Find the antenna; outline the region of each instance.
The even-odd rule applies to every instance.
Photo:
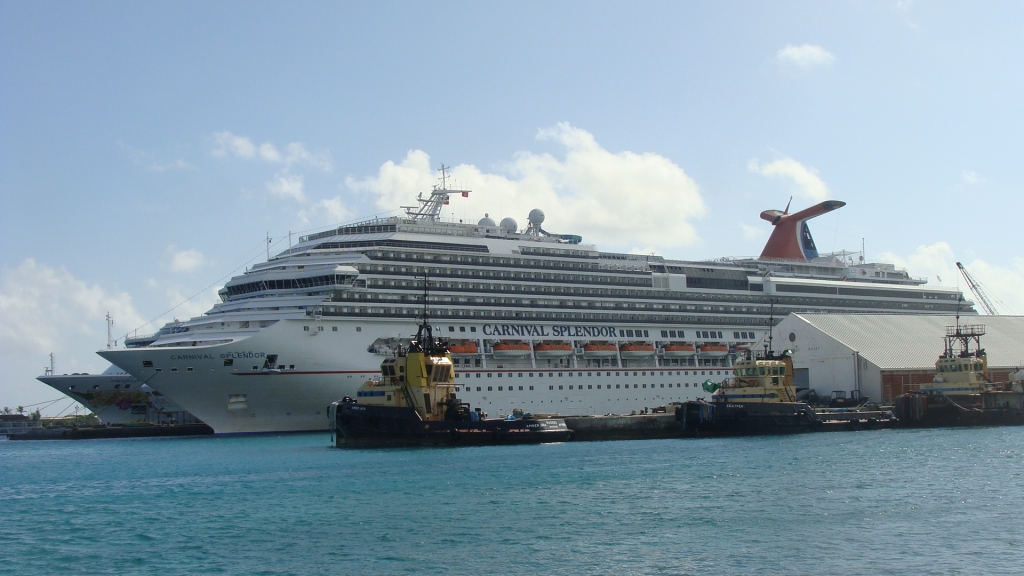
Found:
[[[269,236],[269,230],[266,235],[266,249],[267,261],[269,261],[269,250],[272,240],[273,239]]]
[[[116,342],[113,340],[112,335],[113,319],[109,311],[106,313],[107,331],[107,350],[111,349]]]
[[[48,368],[44,368],[44,375],[54,375],[55,369],[55,358],[54,353],[51,352],[49,355],[50,360],[50,364]]]

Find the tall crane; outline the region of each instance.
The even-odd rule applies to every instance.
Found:
[[[960,271],[968,284],[971,290],[978,299],[988,315],[998,315],[999,313],[992,301],[985,292],[979,283],[974,279],[960,262],[956,262],[956,266]]]

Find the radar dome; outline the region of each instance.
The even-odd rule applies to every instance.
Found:
[[[539,228],[544,221],[545,216],[542,210],[538,209],[532,209],[529,214],[528,219],[531,225],[536,228]]]
[[[478,226],[496,226],[494,220],[489,217],[489,214],[485,213],[485,217],[478,222]]]
[[[502,219],[499,226],[507,232],[511,233],[515,233],[518,229],[517,221],[510,217],[505,217],[507,218]]]

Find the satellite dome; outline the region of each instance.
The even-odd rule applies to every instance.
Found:
[[[515,233],[518,229],[517,221],[510,217],[505,217],[507,218],[502,219],[499,226],[507,232],[511,233]]]
[[[489,214],[485,213],[485,217],[478,222],[478,226],[496,226],[494,220],[489,217]]]
[[[529,214],[528,219],[530,223],[533,227],[539,228],[542,223],[544,222],[545,216],[542,210],[538,209],[532,209]]]

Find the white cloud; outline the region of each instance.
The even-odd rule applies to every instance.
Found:
[[[832,65],[836,59],[835,56],[820,46],[808,44],[804,44],[800,46],[788,45],[777,52],[776,58],[780,63],[788,65],[794,65],[803,69],[808,70],[817,67],[827,67]]]
[[[205,264],[206,260],[202,253],[197,250],[193,249],[177,251],[173,245],[168,250],[171,254],[171,258],[169,267],[172,272],[191,272],[197,270]]]
[[[741,223],[739,225],[742,231],[743,237],[748,240],[754,240],[762,238],[766,235],[765,228],[763,227],[757,227]]]
[[[966,298],[975,302],[975,308],[983,313],[982,307],[955,265],[958,260],[952,247],[946,242],[937,242],[932,244],[919,246],[912,255],[904,256],[886,252],[879,255],[879,260],[892,262],[897,266],[908,270],[912,276],[928,278],[929,283],[952,287],[959,286]],[[1010,267],[996,266],[977,258],[971,262],[962,262],[972,276],[981,284],[982,288],[994,302],[1002,314],[1024,313],[1024,292],[1019,290],[1019,286],[1024,285],[1024,258],[1016,258]]]
[[[795,185],[794,192],[797,196],[817,201],[826,200],[830,194],[828,187],[817,174],[815,169],[808,167],[793,159],[788,157],[764,164],[759,164],[757,160],[752,158],[747,167],[752,171],[768,177],[786,178],[792,180]]]
[[[705,215],[705,205],[697,184],[677,165],[667,158],[653,153],[611,152],[599,145],[590,133],[564,122],[537,132],[538,140],[551,141],[561,145],[565,152],[563,158],[523,151],[516,154],[512,160],[500,166],[501,173],[488,173],[472,165],[457,165],[450,170],[459,186],[474,190],[468,198],[453,197],[449,213],[474,221],[487,214],[515,217],[523,228],[530,208],[541,208],[547,216],[543,226],[547,231],[581,234],[585,241],[631,247],[669,247],[694,244],[699,239],[690,221]],[[346,184],[352,190],[374,196],[378,207],[384,212],[412,203],[419,192],[427,193],[437,181],[426,152],[412,149],[400,163],[389,161],[382,165],[377,175],[360,180],[348,178]]]
[[[219,157],[224,157],[230,155],[241,158],[253,158],[256,153],[256,146],[248,138],[232,134],[231,132],[224,131],[213,134],[214,142],[213,155]]]
[[[340,197],[320,200],[301,210],[299,215],[303,222],[308,222],[315,220],[332,224],[340,223],[353,218],[353,214],[343,203]]]
[[[327,151],[316,153],[309,152],[304,145],[298,142],[293,142],[286,145],[283,153],[272,143],[266,142],[257,146],[247,137],[236,135],[227,131],[223,131],[213,134],[214,145],[211,152],[214,156],[221,157],[231,156],[244,159],[258,159],[270,164],[283,164],[286,171],[296,165],[305,164],[329,172],[333,167],[331,156]]]
[[[266,183],[266,187],[271,194],[283,198],[289,198],[301,202],[305,201],[304,182],[302,175],[291,175],[286,174],[279,175],[273,180]]]
[[[985,182],[985,180],[974,171],[963,170],[962,175],[963,179],[966,184],[972,185]]]
[[[265,143],[259,146],[259,154],[262,159],[268,162],[274,163],[281,162],[282,158],[276,147],[270,143]]]
[[[5,405],[29,404],[59,397],[54,390],[34,380],[48,363],[48,353],[55,352],[57,373],[86,372],[97,373],[109,365],[94,353],[106,345],[106,315],[108,311],[115,320],[114,333],[118,338],[130,329],[146,324],[146,320],[135,308],[131,298],[127,293],[113,291],[96,284],[89,284],[75,277],[63,267],[51,267],[27,258],[19,267],[0,269],[0,362],[4,367],[4,377],[0,379],[0,395]],[[56,410],[67,405],[69,400],[60,402]],[[146,326],[148,332],[153,326]]]

